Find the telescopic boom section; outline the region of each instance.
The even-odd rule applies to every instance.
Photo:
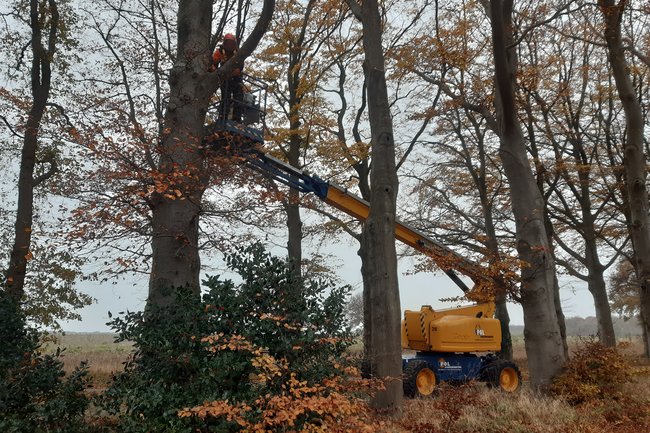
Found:
[[[316,176],[310,175],[278,159],[259,150],[253,149],[247,151],[242,155],[249,166],[279,182],[304,193],[312,193],[330,205],[362,221],[368,218],[370,206],[367,201],[347,191],[347,189],[323,180]],[[437,265],[467,294],[471,292],[478,287],[492,286],[495,282],[488,276],[485,268],[465,258],[443,245],[429,238],[414,228],[396,219],[395,235],[397,239],[432,258]],[[473,280],[475,286],[471,289],[461,280],[454,269]]]

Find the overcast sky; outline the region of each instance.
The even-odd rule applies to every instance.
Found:
[[[108,320],[108,310],[114,314],[121,311],[142,309],[146,298],[148,281],[146,275],[122,280],[113,283],[82,283],[79,288],[97,299],[96,303],[81,310],[82,321],[67,322],[63,324],[63,330],[70,332],[110,332],[109,327],[105,325]],[[455,304],[443,303],[438,299],[462,295],[461,290],[444,274],[421,273],[416,275],[405,275],[411,265],[409,259],[401,259],[399,263],[401,304],[402,310],[408,309],[417,310],[424,304],[431,305],[434,309],[455,307]],[[564,312],[567,317],[579,316],[583,317],[595,315],[592,298],[584,282],[575,283],[563,282],[561,296]],[[361,264],[355,248],[343,242],[340,246],[330,246],[327,251],[339,258],[335,264],[339,276],[356,291],[362,291],[362,282],[360,268]],[[512,325],[523,325],[523,312],[517,304],[509,304]],[[279,248],[275,253],[283,254]]]

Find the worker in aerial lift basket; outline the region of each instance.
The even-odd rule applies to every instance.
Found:
[[[242,109],[241,104],[243,97],[242,71],[243,67],[243,62],[241,65],[237,65],[229,77],[225,79],[221,84],[221,102],[219,110],[219,118],[227,121],[231,106],[233,111],[232,120],[236,122],[241,122]],[[213,63],[210,70],[214,71],[234,56],[238,48],[238,43],[236,38],[233,34],[229,33],[223,37],[222,45],[218,46],[213,55]]]

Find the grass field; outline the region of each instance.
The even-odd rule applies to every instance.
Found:
[[[402,412],[398,417],[385,418],[378,415],[377,419],[382,422],[386,432],[444,433],[590,433],[603,432],[607,433],[650,432],[650,415],[635,419],[633,415],[650,407],[650,361],[641,357],[642,347],[640,339],[632,339],[624,351],[632,360],[634,367],[634,380],[625,387],[625,394],[636,396],[639,407],[628,407],[614,399],[603,405],[593,404],[574,407],[561,400],[535,395],[528,388],[525,383],[522,390],[511,395],[488,389],[483,383],[476,383],[461,387],[442,386],[433,399],[407,399]],[[133,345],[127,342],[115,344],[113,334],[69,334],[58,337],[57,345],[65,347],[64,358],[66,372],[70,371],[83,360],[88,362],[95,393],[100,392],[107,386],[113,373],[121,371]],[[521,368],[525,382],[528,377],[523,337],[517,337],[513,342],[515,360]],[[579,346],[579,339],[571,338],[569,342],[572,351]],[[48,343],[47,350],[54,350],[56,344]]]
[[[68,333],[64,335],[55,335],[55,341],[45,343],[45,350],[51,352],[58,346],[64,349],[63,356],[64,366],[67,374],[82,362],[87,362],[94,387],[99,388],[105,387],[110,381],[112,374],[123,370],[123,365],[134,346],[129,342],[114,343],[115,335],[107,333]]]

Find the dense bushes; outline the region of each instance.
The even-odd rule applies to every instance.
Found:
[[[628,360],[614,347],[607,347],[594,340],[585,340],[580,348],[575,352],[562,373],[554,382],[551,387],[551,393],[560,396],[572,404],[578,404],[594,400],[616,399],[623,396],[623,387],[631,378],[631,366]]]
[[[269,254],[257,244],[227,256],[227,265],[241,277],[241,283],[215,277],[204,282],[208,290],[199,301],[181,289],[176,291],[176,304],[170,307],[152,308],[144,313],[128,313],[113,320],[111,325],[121,338],[131,340],[136,348],[135,354],[104,396],[103,408],[120,415],[121,432],[237,431],[264,418],[264,410],[281,412],[289,406],[292,412],[291,422],[298,427],[322,416],[328,405],[352,410],[350,404],[337,397],[335,379],[344,368],[337,362],[350,341],[344,326],[344,305],[347,288],[336,288],[324,282],[296,277],[290,264]],[[312,402],[299,408],[292,403],[297,395],[300,402]]]
[[[17,304],[0,289],[0,368],[0,432],[75,432],[83,430],[83,415],[88,403],[82,392],[87,382],[87,371],[83,365],[65,379],[59,350],[53,355],[44,355],[40,353],[39,334],[27,326],[25,318]]]
[[[571,360],[567,364],[564,371],[554,382],[551,387],[551,392],[557,396],[561,397],[571,404],[589,408],[594,417],[602,419],[606,423],[617,425],[629,424],[636,425],[647,425],[650,421],[650,407],[645,396],[628,392],[630,383],[633,379],[633,370],[631,362],[616,347],[607,347],[594,340],[587,340],[582,342],[582,347],[574,353]]]

